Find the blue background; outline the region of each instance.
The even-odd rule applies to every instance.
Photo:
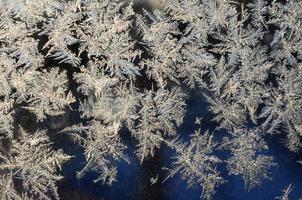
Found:
[[[93,181],[97,174],[93,172],[87,174],[79,180],[75,177],[75,172],[79,170],[86,164],[83,155],[83,151],[69,140],[64,140],[64,149],[67,153],[71,153],[76,156],[64,166],[63,174],[65,177],[59,184],[59,192],[62,200],[68,200],[150,200],[157,200],[161,199],[166,200],[181,200],[200,199],[201,191],[200,187],[187,188],[188,184],[177,175],[163,183],[163,180],[167,177],[167,173],[162,167],[170,167],[173,160],[174,152],[168,149],[164,146],[156,152],[155,156],[147,160],[141,165],[135,155],[135,143],[129,135],[126,130],[123,133],[123,142],[128,145],[127,154],[131,161],[130,165],[124,162],[117,163],[118,169],[118,174],[117,181],[111,186],[105,186],[100,183],[94,183]],[[246,191],[244,186],[244,182],[241,176],[229,176],[224,164],[218,167],[226,182],[218,188],[216,193],[213,197],[214,200],[269,200],[282,195],[282,190],[290,184],[294,186],[289,198],[295,200],[302,196],[302,165],[295,161],[302,160],[301,155],[292,153],[287,150],[280,141],[280,135],[276,135],[265,138],[269,148],[268,154],[273,155],[277,165],[271,169],[271,174],[272,180],[264,180],[262,186]],[[183,140],[187,140],[189,135],[193,133],[195,128],[195,118],[200,117],[207,118],[207,105],[201,96],[198,92],[191,91],[189,94],[190,98],[186,101],[188,106],[183,125],[178,130],[181,135]],[[217,124],[210,122],[202,124],[202,128],[212,130]],[[158,182],[151,186],[150,177],[154,178],[158,176]],[[216,155],[222,158],[227,157],[227,153]]]

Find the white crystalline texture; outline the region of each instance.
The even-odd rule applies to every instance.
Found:
[[[157,154],[164,147],[174,151],[173,163],[168,170],[170,178],[177,174],[191,186],[198,185],[202,191],[201,198],[212,199],[218,187],[226,181],[218,166],[225,165],[230,175],[238,175],[243,178],[246,190],[260,186],[264,179],[270,179],[271,168],[276,165],[273,156],[268,154],[267,135],[273,134],[281,138],[286,147],[294,154],[302,149],[302,0],[280,1],[253,0],[249,1],[203,0],[83,0],[66,1],[56,0],[0,0],[0,200],[33,199],[59,199],[56,183],[63,178],[59,173],[62,165],[72,157],[65,154],[54,143],[63,136],[70,139],[74,146],[83,150],[85,161],[83,168],[76,173],[79,179],[92,169],[98,174],[94,181],[110,185],[119,180],[117,163],[124,162],[131,164],[126,152],[127,146],[123,138],[128,134],[136,146],[135,154],[141,164]],[[197,120],[197,130],[193,133],[182,127],[183,121],[192,119],[195,114],[206,117]],[[154,176],[150,179],[153,185],[161,183],[161,176]],[[291,184],[279,199],[287,199],[292,188]],[[229,152],[227,159],[220,158],[220,152]],[[191,99],[193,93],[199,95],[200,99]],[[80,117],[72,122],[72,114]],[[199,108],[190,108],[197,102]],[[200,131],[207,129],[210,123],[211,131]],[[54,121],[61,121],[57,127]]]

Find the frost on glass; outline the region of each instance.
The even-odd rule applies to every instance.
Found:
[[[228,1],[220,0],[66,0],[0,0],[0,196],[1,200],[16,199],[58,199],[57,182],[63,178],[60,174],[60,167],[75,155],[67,155],[55,140],[63,135],[70,139],[75,148],[81,148],[85,163],[82,168],[74,174],[80,179],[92,170],[97,174],[94,181],[113,186],[118,180],[118,164],[124,162],[132,164],[128,154],[128,147],[123,138],[128,133],[135,147],[134,154],[139,163],[143,164],[164,148],[176,153],[171,159],[172,164],[165,171],[168,179],[178,175],[190,186],[199,186],[202,192],[201,198],[212,199],[220,186],[228,181],[217,166],[225,166],[230,176],[241,176],[247,190],[260,186],[264,180],[270,180],[272,170],[277,164],[269,153],[268,137],[279,137],[286,148],[295,154],[302,150],[302,31],[301,27],[302,2],[298,0],[283,1],[279,0]],[[179,131],[185,119],[191,119],[190,99],[193,91],[201,96],[199,105],[204,111],[197,130],[191,132]],[[49,125],[54,119],[67,118],[71,113],[78,117],[59,126]],[[287,199],[291,189],[289,185],[280,199]],[[154,176],[151,182],[157,184],[162,177]],[[216,125],[208,131],[207,122]],[[220,155],[227,152],[227,158]],[[30,124],[26,118],[32,118]]]

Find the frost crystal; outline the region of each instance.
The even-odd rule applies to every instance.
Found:
[[[202,0],[59,0],[0,0],[0,199],[59,199],[56,183],[62,178],[57,171],[70,157],[63,153],[62,136],[70,139],[74,146],[70,147],[83,153],[83,167],[76,174],[79,179],[92,170],[96,173],[95,182],[113,185],[118,179],[118,164],[125,161],[131,166],[127,146],[135,146],[134,157],[142,164],[165,149],[173,150],[175,154],[168,178],[178,174],[191,186],[198,185],[202,191],[201,198],[211,199],[220,185],[227,181],[219,166],[225,166],[229,174],[242,177],[248,190],[261,185],[264,179],[270,179],[271,168],[276,165],[273,156],[269,155],[268,137],[280,138],[286,148],[295,154],[302,149],[302,0],[254,0],[250,1]],[[204,116],[195,132],[183,130],[194,116]],[[159,184],[161,177],[157,171],[149,180],[154,185]],[[288,199],[289,187],[280,199]],[[197,94],[200,99],[192,99],[192,93]],[[52,125],[55,120],[60,121],[60,126]],[[230,153],[226,157],[220,156],[224,152]],[[191,108],[197,103],[199,108]]]

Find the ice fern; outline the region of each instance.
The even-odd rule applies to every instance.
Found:
[[[208,132],[204,133],[200,133],[200,129],[191,136],[189,143],[180,142],[176,140],[167,143],[177,152],[176,161],[174,161],[172,169],[169,169],[169,177],[173,176],[178,173],[180,173],[182,178],[186,180],[191,187],[195,185],[199,185],[202,189],[202,193],[201,197],[211,199],[212,195],[214,194],[217,187],[224,182],[224,181],[217,169],[217,164],[222,162],[217,156],[213,155],[214,150],[217,148],[217,144],[213,142],[213,135],[210,135]]]
[[[63,163],[70,159],[70,156],[66,155],[60,150],[53,150],[49,141],[49,139],[44,130],[38,131],[32,134],[27,132],[21,128],[18,137],[10,140],[7,151],[1,151],[0,156],[0,175],[1,179],[0,188],[0,196],[2,200],[11,199],[31,199],[29,198],[38,199],[59,199],[56,182],[63,178],[63,177],[58,174],[58,171],[61,167]],[[3,148],[5,140],[2,140],[0,144]]]
[[[59,199],[57,184],[63,177],[58,174],[60,167],[68,160],[74,161],[72,157],[64,154],[62,148],[83,161],[77,172],[70,173],[81,179],[91,171],[95,172],[94,182],[113,186],[118,181],[119,165],[125,161],[130,168],[134,161],[142,165],[152,161],[165,150],[175,152],[175,157],[171,158],[172,164],[168,170],[168,178],[180,176],[190,187],[197,185],[201,191],[201,199],[215,199],[215,193],[218,187],[229,180],[222,169],[226,169],[229,175],[242,177],[247,191],[260,186],[265,179],[271,180],[271,171],[277,163],[269,150],[270,138],[278,138],[291,153],[299,155],[302,145],[302,39],[301,18],[302,4],[299,0],[255,0],[249,1],[201,0],[37,0],[0,0],[0,200]],[[158,172],[150,178],[153,185],[161,184],[162,173]],[[287,199],[292,187],[288,187],[280,199]],[[196,127],[190,120],[202,117]],[[133,154],[129,153],[129,146],[134,147]],[[73,144],[67,147],[63,146],[67,141]],[[196,130],[188,128],[188,124],[194,126]]]

